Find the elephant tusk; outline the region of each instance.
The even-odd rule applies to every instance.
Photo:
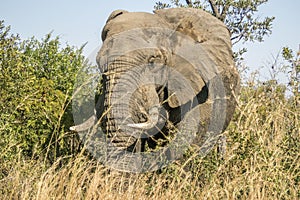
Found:
[[[144,123],[140,123],[130,124],[126,125],[133,128],[144,129],[152,129],[150,128],[154,127],[155,124],[150,122],[146,122]]]
[[[81,132],[79,131],[84,131],[92,127],[92,125],[93,127],[97,119],[96,115],[94,115],[92,116],[87,120],[81,124],[74,126],[70,127],[70,130],[72,131]]]
[[[159,117],[159,106],[156,105],[156,106],[151,107],[149,110],[149,119],[148,121],[143,123],[128,124],[126,125],[133,128],[144,129],[150,129],[154,127],[158,123]]]

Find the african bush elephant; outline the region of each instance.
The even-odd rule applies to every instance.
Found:
[[[97,63],[102,73],[103,100],[100,104],[101,109],[100,125],[107,135],[107,137],[114,146],[129,151],[146,151],[145,144],[151,149],[155,149],[160,141],[165,141],[180,128],[184,134],[195,135],[192,142],[200,144],[206,138],[211,136],[213,131],[217,137],[227,127],[235,109],[235,96],[239,91],[239,76],[234,64],[229,31],[223,23],[208,13],[199,9],[187,8],[174,8],[154,11],[154,14],[142,12],[130,12],[122,10],[116,10],[110,15],[102,32],[103,45],[97,56]],[[91,125],[98,118],[94,116],[86,122],[80,125],[72,127],[72,130],[80,131]],[[138,142],[141,147],[136,147]]]

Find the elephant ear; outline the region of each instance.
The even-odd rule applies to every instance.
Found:
[[[189,61],[202,78],[206,85],[208,85],[208,101],[215,100],[213,99],[224,91],[227,100],[226,103],[226,122],[224,126],[225,128],[227,126],[234,112],[235,106],[236,105],[235,96],[239,93],[240,87],[240,81],[239,74],[235,66],[233,58],[232,47],[229,30],[224,23],[209,13],[200,9],[186,8],[173,8],[169,9],[156,10],[154,13],[163,19],[172,26],[173,30],[175,30],[175,35],[181,35],[180,40],[176,40],[175,46],[172,51],[176,54],[183,55],[182,57]],[[220,90],[214,86],[216,82],[218,76],[223,84],[224,89]],[[193,43],[185,44],[189,40],[193,41]],[[174,99],[171,104],[177,105]],[[201,81],[197,89],[201,88]]]
[[[194,66],[183,58],[177,55],[174,55],[172,59],[173,63],[171,65],[171,70],[170,75],[168,79],[168,93],[169,98],[168,99],[168,103],[171,108],[179,107],[179,106],[188,102],[189,101],[193,100],[194,97],[205,87],[205,83],[204,81]]]
[[[230,38],[230,33],[228,29],[223,22],[218,19],[212,15],[200,9],[186,8],[173,8],[169,9],[162,9],[153,12],[162,18],[172,25],[173,29],[178,32],[184,35],[189,37],[197,43],[200,43],[203,48],[207,53],[210,58],[216,63],[220,71],[230,66],[233,67],[234,63],[232,57],[232,46]]]

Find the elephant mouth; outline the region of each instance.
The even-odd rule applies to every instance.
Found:
[[[151,129],[152,128],[158,124],[159,118],[159,105],[156,105],[152,107],[149,110],[149,116],[147,116],[148,120],[148,121],[143,123],[139,123],[127,124],[127,126],[134,128],[143,129],[143,130],[147,129]]]

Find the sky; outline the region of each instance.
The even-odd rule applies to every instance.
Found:
[[[118,9],[124,9],[130,11],[139,11],[152,12],[155,4],[156,0],[97,0],[22,0],[0,0],[0,20],[4,20],[6,25],[11,25],[11,32],[19,34],[23,40],[34,36],[39,39],[43,38],[46,34],[52,32],[52,36],[59,36],[62,42],[70,45],[79,47],[84,44],[87,43],[84,49],[84,55],[92,58],[101,44],[101,31],[105,23],[107,18],[112,11]],[[277,0],[269,0],[269,3],[263,5],[259,8],[258,17],[275,16],[275,20],[273,24],[272,34],[261,43],[253,43],[239,44],[234,46],[234,50],[244,46],[249,50],[245,55],[244,65],[249,67],[250,71],[254,71],[262,66],[270,67],[276,56],[280,51],[282,47],[287,46],[291,48],[297,53],[300,43],[300,24],[299,20],[300,4],[300,0],[287,0],[283,1]],[[263,76],[268,76],[268,71],[264,71]],[[168,0],[163,1],[168,3]]]

